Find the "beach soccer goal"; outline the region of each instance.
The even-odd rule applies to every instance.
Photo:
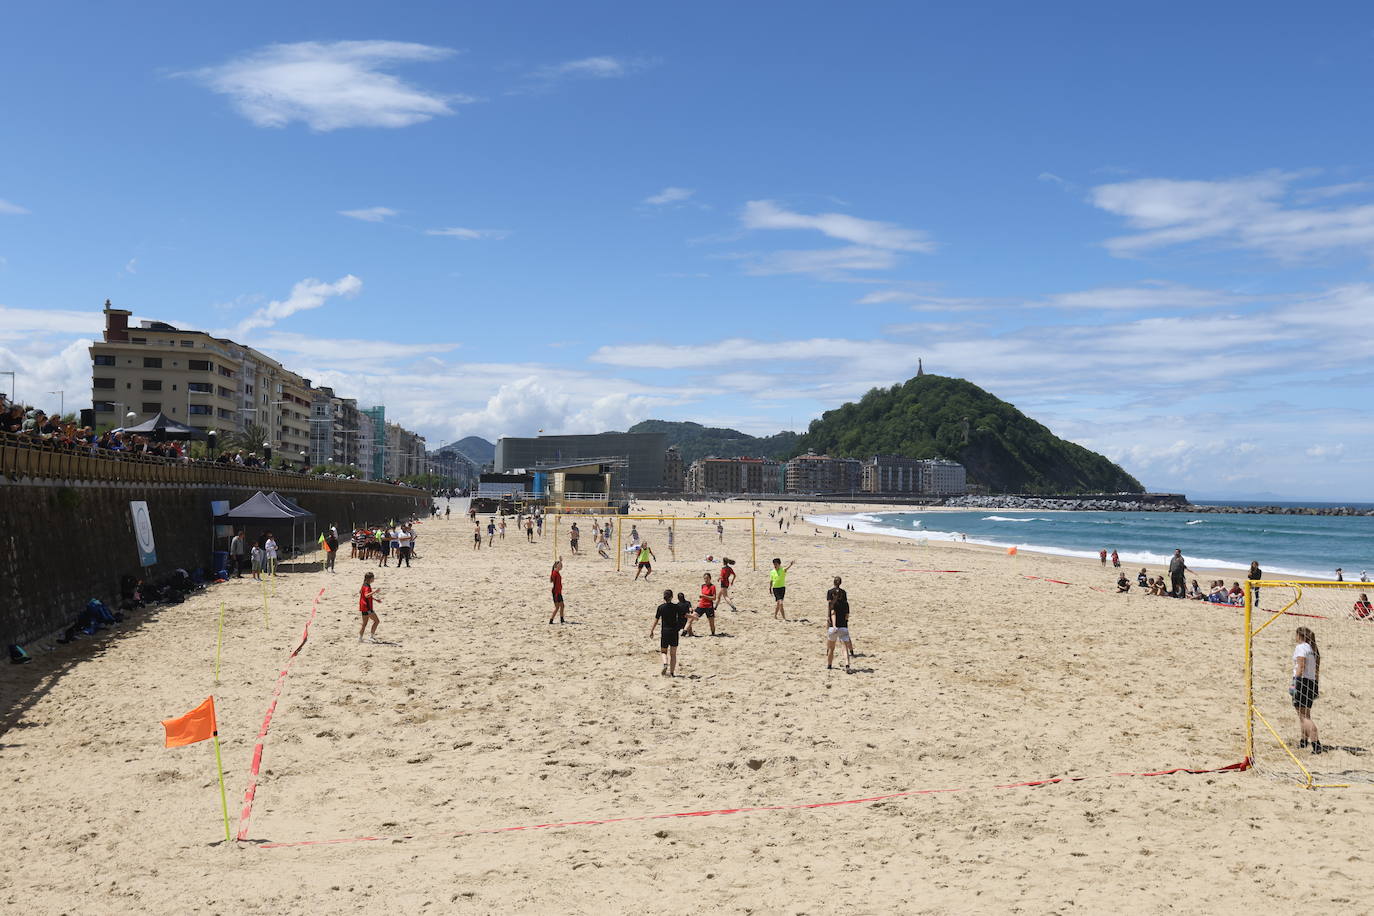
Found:
[[[1258,773],[1311,788],[1327,788],[1374,784],[1374,608],[1370,583],[1309,581],[1256,581],[1245,583],[1244,644],[1245,648],[1246,755]],[[1295,653],[1301,640],[1317,651],[1317,686],[1314,698],[1310,685],[1294,684]],[[1306,702],[1321,745],[1320,753],[1302,737],[1297,706]]]
[[[709,556],[717,563],[724,557],[731,557],[741,564],[747,560],[753,569],[757,570],[757,543],[756,520],[754,516],[674,516],[645,514],[617,516],[615,543],[616,569],[634,566],[633,546],[637,543],[648,543],[660,561],[673,559],[702,560]]]

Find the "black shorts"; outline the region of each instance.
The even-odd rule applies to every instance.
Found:
[[[708,607],[703,608],[699,607],[694,611],[698,617],[705,617],[711,619],[715,618],[715,609]]]
[[[786,588],[784,587],[773,587],[772,592],[775,599],[780,601],[784,599]]]
[[[365,617],[376,613],[372,610],[360,610],[360,614]]]
[[[646,561],[642,561],[637,564],[639,569],[647,569],[651,570],[651,566],[650,562]]]
[[[662,630],[660,634],[660,648],[679,647],[679,631],[675,628],[669,627]]]
[[[1319,689],[1318,682],[1304,677],[1299,677],[1294,680],[1293,703],[1294,708],[1310,708],[1318,697]]]
[[[558,592],[552,592],[552,599],[555,604],[563,603],[564,599],[562,593]]]

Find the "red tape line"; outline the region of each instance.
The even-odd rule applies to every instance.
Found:
[[[933,573],[960,573],[964,571],[960,570],[951,570],[929,569],[900,568],[896,571],[907,571]]]
[[[412,834],[392,836],[368,836],[315,840],[263,843],[257,848],[268,849],[421,839],[448,839],[469,836],[533,830],[602,825],[639,821],[820,808],[873,803],[886,800],[918,796],[973,791],[980,787],[961,787],[912,790],[854,799],[775,805],[715,809],[570,821],[480,829],[429,835]],[[1028,788],[1112,777],[1152,777],[1182,773],[1196,775],[1249,770],[1249,759],[1238,763],[1211,769],[1175,768],[1150,772],[1122,772],[1089,776],[1067,776],[982,787],[994,789]]]
[[[237,840],[241,841],[246,840],[256,791],[266,737],[284,684],[294,660],[307,643],[310,626],[316,616],[319,602],[326,589],[321,588],[314,601],[303,630],[300,643],[289,655],[285,665],[280,671],[266,712],[260,729],[251,760],[249,779],[244,795],[244,803],[240,816]]]

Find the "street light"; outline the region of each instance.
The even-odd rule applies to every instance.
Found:
[[[64,390],[57,390],[55,391],[49,391],[48,394],[58,394],[60,399],[59,418],[65,414],[65,394]]]
[[[10,401],[13,402],[15,398],[15,383],[16,373],[13,371],[0,371],[0,375],[8,375],[11,380],[11,384]]]

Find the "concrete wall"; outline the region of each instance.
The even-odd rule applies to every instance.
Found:
[[[99,598],[114,606],[122,574],[156,579],[177,568],[209,568],[212,548],[212,500],[227,500],[234,506],[254,494],[254,486],[241,484],[15,479],[0,478],[0,646],[34,641],[70,624],[89,598]],[[318,479],[305,479],[300,490],[278,485],[275,490],[316,514],[320,528],[335,523],[342,533],[353,526],[428,514],[428,495],[412,490],[338,481],[325,490]],[[147,501],[156,544],[157,565],[141,570],[129,502],[135,500]],[[273,529],[283,546],[288,542],[289,524]]]

